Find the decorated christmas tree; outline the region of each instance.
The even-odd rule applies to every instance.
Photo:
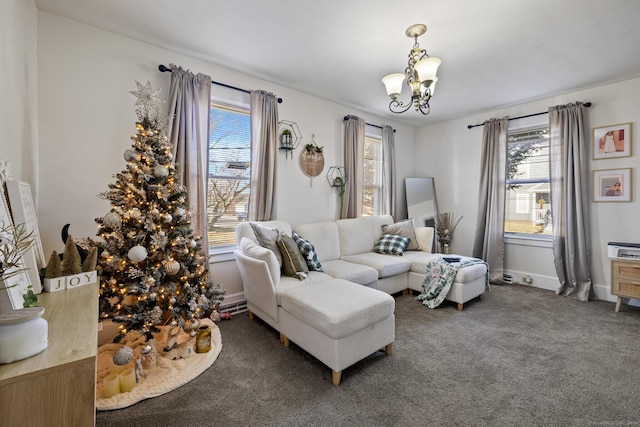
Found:
[[[120,333],[113,341],[118,342],[127,332],[136,330],[151,340],[162,324],[180,325],[188,333],[198,328],[198,319],[211,314],[222,301],[223,291],[220,286],[212,283],[208,269],[208,258],[202,254],[199,239],[192,231],[186,189],[177,179],[170,146],[165,135],[168,117],[160,113],[158,91],[153,91],[149,82],[145,86],[137,82],[138,90],[130,92],[138,98],[136,102],[138,119],[132,147],[124,152],[127,168],[113,176],[115,180],[100,197],[111,202],[112,209],[101,218],[97,218],[100,253],[97,267],[100,277],[100,317],[120,323]]]

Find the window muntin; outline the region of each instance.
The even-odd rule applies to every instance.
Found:
[[[549,132],[548,127],[533,128],[510,131],[508,137],[507,148],[508,152],[507,163],[505,214],[505,233],[512,235],[519,235],[544,238],[552,234],[551,214],[552,210],[552,205],[549,180]]]
[[[219,101],[212,101],[210,108],[209,167],[208,166],[207,211],[209,248],[222,249],[235,246],[235,229],[242,222],[246,221],[249,206],[251,159],[250,113],[248,105],[226,103]]]

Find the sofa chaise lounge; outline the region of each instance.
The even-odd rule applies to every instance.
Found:
[[[411,227],[413,244],[401,256],[378,253],[373,251],[386,231],[393,232],[395,225],[392,216],[372,216],[298,225],[294,227],[282,220],[240,224],[236,232],[238,247],[236,259],[242,279],[250,317],[256,315],[280,333],[282,342],[288,346],[289,339],[314,356],[333,370],[333,384],[339,384],[342,370],[382,348],[390,355],[394,339],[394,315],[395,301],[391,295],[409,290],[421,291],[427,263],[441,255],[430,253],[433,241],[433,227]],[[295,235],[312,244],[321,271],[308,271],[298,275],[284,275],[277,257],[278,252],[256,234],[256,226],[290,236]],[[474,264],[459,270],[446,299],[456,302],[460,311],[468,301],[483,295],[486,285],[486,264]]]

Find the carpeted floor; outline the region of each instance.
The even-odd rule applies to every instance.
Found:
[[[294,345],[287,349],[279,342],[279,334],[260,320],[250,321],[245,312],[219,324],[225,346],[215,364],[193,381],[171,392],[124,409],[97,413],[97,426],[473,426],[613,426],[640,425],[640,309],[624,305],[622,312],[614,313],[614,303],[600,301],[580,302],[544,290],[517,285],[492,287],[482,300],[469,303],[461,313],[449,302],[432,311],[410,296],[396,296],[396,339],[391,357],[379,352],[343,371],[341,386],[331,385],[331,370]]]

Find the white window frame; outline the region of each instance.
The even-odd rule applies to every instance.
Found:
[[[552,247],[553,236],[546,234],[524,233],[509,232],[505,231],[503,236],[505,244],[515,244],[527,246]],[[550,180],[537,180],[530,178],[530,169],[529,165],[522,165],[526,176],[512,181],[507,180],[507,186],[510,182],[533,183],[539,183],[546,182],[550,184]],[[509,136],[515,133],[520,133],[528,131],[532,131],[538,129],[549,129],[548,124],[541,124],[533,126],[529,126],[521,128],[508,129],[508,136]],[[506,220],[506,212],[505,214],[505,222]]]
[[[382,137],[381,130],[374,128],[380,132],[374,131],[371,126],[367,126],[367,130],[365,133],[365,145],[368,143],[375,143],[377,146],[375,152],[377,156],[371,159],[374,163],[374,181],[372,186],[374,190],[373,205],[373,211],[372,215],[381,215],[383,207],[382,204],[383,188],[382,177],[383,173],[382,154]],[[363,176],[363,216],[369,216],[364,214],[364,189],[368,186]],[[366,169],[364,164],[363,166],[363,171]]]
[[[250,116],[250,95],[246,93],[228,88],[214,86],[211,90],[211,104],[217,104],[246,111]],[[224,261],[234,259],[233,251],[237,250],[237,245],[235,242],[226,244],[216,245],[212,245],[210,240],[209,249],[210,261],[214,262],[219,261]],[[250,161],[251,155],[249,155],[249,171],[250,169]],[[209,180],[207,180],[207,186],[209,186]],[[207,222],[207,228],[210,226]],[[207,192],[209,191],[207,187]]]

